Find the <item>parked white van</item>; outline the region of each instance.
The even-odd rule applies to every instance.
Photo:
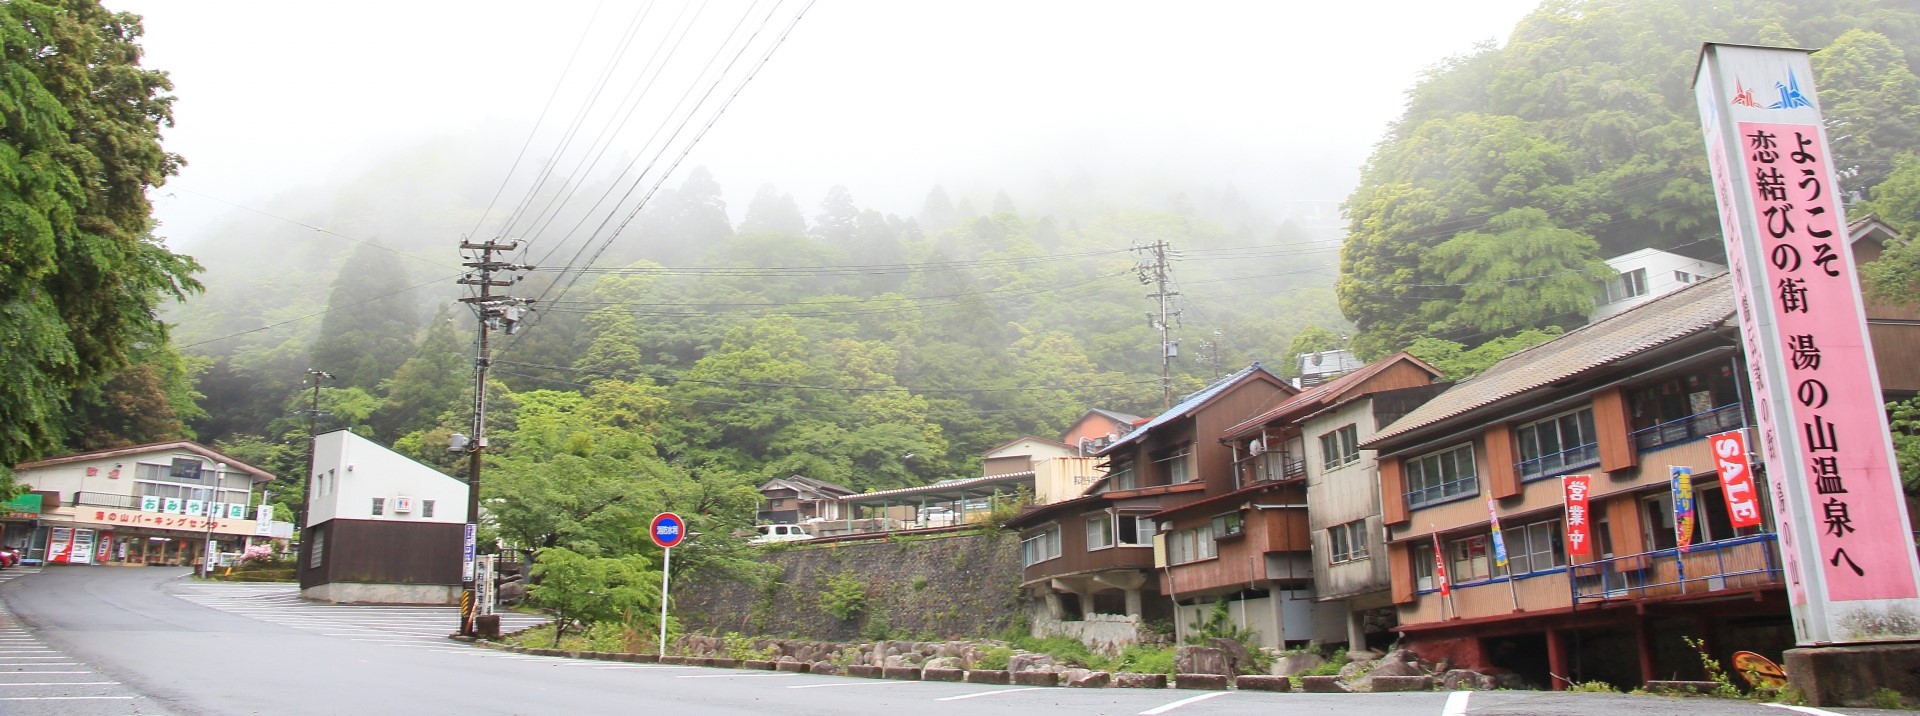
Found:
[[[812,535],[799,525],[785,524],[756,525],[757,535],[748,542],[758,544],[777,542],[805,540],[812,539]]]

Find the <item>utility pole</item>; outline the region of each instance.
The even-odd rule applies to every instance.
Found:
[[[1171,361],[1178,356],[1178,342],[1171,339],[1171,331],[1181,315],[1180,311],[1172,308],[1172,299],[1180,294],[1169,289],[1168,284],[1170,280],[1169,245],[1164,241],[1158,241],[1152,244],[1135,247],[1135,251],[1144,253],[1145,257],[1136,263],[1135,271],[1142,284],[1155,287],[1155,292],[1146,296],[1158,300],[1158,313],[1148,313],[1149,324],[1161,333],[1163,409],[1170,409],[1172,405]]]
[[[309,368],[306,382],[312,386],[310,407],[307,411],[309,440],[307,479],[311,480],[316,467],[317,453],[317,418],[324,413],[318,407],[318,398],[322,380],[333,380],[336,376],[325,371]],[[308,494],[313,490],[310,481],[307,488],[301,492],[294,503],[297,507],[293,516],[295,528],[301,530],[303,539],[304,521],[308,508]]]
[[[496,272],[519,272],[533,267],[498,260],[495,252],[508,252],[519,248],[517,240],[474,242],[463,240],[460,245],[461,251],[478,251],[478,257],[468,256],[462,265],[470,269],[456,283],[478,287],[479,295],[459,299],[474,308],[479,330],[475,363],[474,397],[471,440],[455,435],[449,450],[467,452],[469,460],[467,512],[462,574],[463,592],[459,633],[469,636],[478,635],[474,617],[477,612],[474,560],[475,538],[479,521],[482,456],[486,443],[484,435],[487,373],[490,365],[489,338],[491,330],[498,328],[510,334],[517,331],[523,308],[530,300],[492,294],[494,287],[508,287],[518,283],[520,277],[496,278]]]

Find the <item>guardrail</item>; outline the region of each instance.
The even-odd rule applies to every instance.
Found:
[[[1675,548],[1605,559],[1569,566],[1573,603],[1645,599],[1780,584],[1783,578],[1775,533],[1762,534],[1695,545],[1684,555]]]
[[[1745,426],[1744,403],[1734,403],[1632,432],[1632,439],[1639,452],[1644,452],[1667,446],[1704,438],[1712,434],[1741,428]]]

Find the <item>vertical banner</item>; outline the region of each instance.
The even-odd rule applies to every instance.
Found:
[[[1711,435],[1708,443],[1714,455],[1718,474],[1731,525],[1736,528],[1756,527],[1762,523],[1758,493],[1748,460],[1745,431],[1738,430]]]
[[[1677,550],[1683,554],[1689,551],[1695,529],[1696,514],[1692,481],[1692,471],[1690,467],[1670,466],[1670,487],[1672,495],[1673,519]]]
[[[1495,565],[1503,568],[1507,566],[1509,561],[1508,555],[1501,530],[1497,513],[1497,506],[1495,498],[1488,496],[1487,501],[1491,523],[1490,536],[1493,549]]]
[[[1859,282],[1827,136],[1806,50],[1708,44],[1703,49],[1694,87],[1729,260],[1762,455],[1766,463],[1798,643],[1805,644],[1914,640],[1920,632],[1920,563],[1916,560],[1860,297]]]
[[[1591,535],[1589,517],[1589,494],[1591,475],[1565,475],[1563,481],[1565,520],[1565,550],[1568,555],[1591,556],[1590,539]]]
[[[1432,536],[1434,557],[1434,572],[1440,593],[1443,597],[1451,595],[1450,582],[1446,571],[1444,556],[1438,532],[1433,532]]]
[[[469,523],[465,525],[463,550],[462,577],[463,582],[473,582],[475,578],[476,532],[476,525]]]

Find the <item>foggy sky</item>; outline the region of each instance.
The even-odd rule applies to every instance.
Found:
[[[942,3],[820,0],[671,179],[673,186],[694,166],[706,165],[720,182],[736,220],[760,183],[774,183],[812,215],[829,185],[846,184],[861,205],[911,216],[934,183],[981,201],[1003,187],[1017,200],[1044,180],[1085,172],[1110,183],[1199,188],[1233,186],[1257,205],[1285,199],[1342,199],[1421,71],[1480,42],[1504,40],[1535,0],[1196,3],[1016,2]],[[531,157],[514,176],[523,179],[555,147],[640,2],[310,3],[107,1],[109,7],[145,15],[145,65],[172,73],[177,127],[164,130],[165,147],[188,158],[188,167],[154,194],[161,235],[183,249],[240,211],[201,195],[257,207],[305,203],[322,207],[383,160],[429,142],[451,146],[484,169],[446,181],[497,186],[532,131]],[[721,1],[706,8],[680,51],[689,58],[711,52],[748,4]],[[632,156],[665,109],[642,105],[632,127],[616,136],[610,155]],[[667,21],[684,6],[663,0],[649,11],[633,56],[665,42]],[[574,65],[536,132],[535,121],[576,46]],[[661,77],[662,96],[691,86],[692,74]],[[801,6],[797,0],[779,7],[777,26]],[[619,162],[611,160],[595,174],[609,178]]]

